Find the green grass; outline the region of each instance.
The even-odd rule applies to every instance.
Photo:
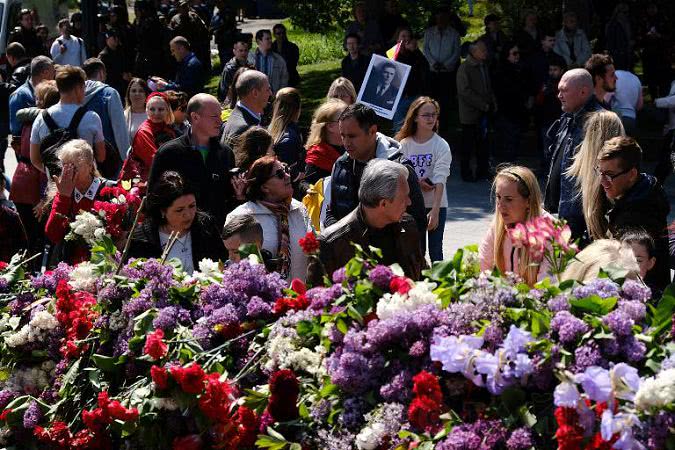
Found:
[[[301,77],[300,91],[302,96],[302,109],[299,124],[302,127],[309,127],[314,110],[322,103],[333,80],[340,76],[340,59],[331,61],[297,67]]]
[[[287,29],[288,39],[298,45],[301,50],[300,57],[299,66],[314,64],[342,59],[344,55],[342,45],[343,31],[336,29],[329,30],[324,33],[314,33],[308,32],[293,26],[287,19],[283,22]]]

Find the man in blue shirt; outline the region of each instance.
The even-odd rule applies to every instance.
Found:
[[[20,144],[22,127],[22,123],[17,120],[16,115],[18,110],[28,107],[35,106],[35,101],[34,88],[41,82],[47,80],[53,80],[55,76],[55,71],[53,62],[48,56],[37,56],[32,59],[30,66],[30,76],[26,81],[11,94],[9,101],[9,109],[10,131],[13,137],[12,142],[13,147]]]
[[[184,91],[191,97],[196,94],[203,91],[204,85],[204,68],[202,64],[192,51],[189,41],[185,38],[181,36],[177,36],[170,41],[170,50],[172,55],[179,63],[176,73],[175,81],[171,82],[155,77],[155,81],[160,90],[173,90]]]

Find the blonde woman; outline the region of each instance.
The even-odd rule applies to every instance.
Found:
[[[575,280],[584,283],[597,279],[600,269],[613,265],[623,268],[627,271],[626,279],[637,279],[640,273],[640,268],[630,244],[611,239],[600,239],[595,241],[576,255],[576,259],[569,264],[562,276],[562,281],[571,280]]]
[[[587,118],[584,129],[584,139],[580,145],[579,150],[574,157],[574,162],[564,175],[575,178],[577,197],[581,199],[585,222],[589,236],[591,240],[607,238],[607,222],[605,218],[605,196],[600,183],[600,179],[594,171],[597,164],[597,157],[606,141],[614,137],[626,135],[620,117],[613,112],[605,110],[593,113]]]
[[[305,181],[310,184],[316,183],[320,179],[330,176],[334,162],[344,153],[338,125],[338,119],[340,115],[348,105],[340,99],[330,99],[317,108],[313,116],[309,136],[306,143],[307,154],[305,160]]]
[[[327,98],[328,100],[334,98],[340,99],[348,105],[355,103],[357,97],[357,93],[351,81],[343,77],[339,77],[333,81],[328,91]]]
[[[479,257],[481,270],[490,270],[496,267],[501,272],[512,272],[521,276],[526,283],[531,286],[546,276],[548,271],[548,265],[545,260],[539,264],[532,262],[525,250],[514,247],[509,237],[507,230],[519,223],[523,223],[540,216],[549,216],[542,208],[542,197],[537,179],[533,172],[528,168],[520,166],[507,166],[499,170],[493,183],[496,207],[493,222],[479,249]]]
[[[272,137],[274,152],[280,161],[288,165],[291,170],[291,176],[293,180],[297,179],[298,175],[304,171],[304,153],[303,140],[297,124],[301,111],[301,99],[298,90],[289,87],[280,89],[277,93],[274,101],[272,118],[269,127],[269,132]]]

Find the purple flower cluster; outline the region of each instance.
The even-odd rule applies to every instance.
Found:
[[[661,412],[652,419],[649,428],[649,431],[647,445],[650,450],[658,450],[667,448],[667,442],[675,426],[675,412]]]
[[[157,306],[162,307],[168,305],[169,289],[177,284],[173,278],[173,266],[166,264],[165,266],[155,259],[151,259],[144,262],[141,266],[130,271],[129,275],[131,279],[137,279],[146,281],[145,285],[140,292],[139,297],[154,301]]]
[[[359,427],[363,424],[363,417],[367,410],[367,404],[364,399],[357,397],[350,397],[343,401],[343,411],[339,418],[339,422],[346,428],[351,429],[355,429]],[[344,448],[352,448],[350,446]]]
[[[246,311],[247,317],[253,320],[263,319],[267,319],[272,316],[273,312],[271,305],[263,300],[257,295],[251,298],[246,307],[247,313]]]
[[[178,324],[185,325],[189,325],[191,321],[190,312],[182,307],[174,306],[169,306],[159,310],[157,317],[153,321],[153,327],[156,329],[161,329],[165,331],[172,331]]]
[[[625,281],[622,287],[622,297],[628,300],[638,301],[644,303],[651,299],[652,294],[651,289],[642,283],[638,281],[629,279]]]
[[[488,420],[480,419],[472,424],[464,424],[454,427],[445,440],[439,443],[436,447],[437,450],[487,450],[501,447],[506,443],[508,434],[507,430],[499,420]]]
[[[49,293],[54,294],[59,281],[62,280],[69,280],[70,272],[72,271],[72,267],[62,261],[53,270],[37,276],[31,277],[30,283],[32,288],[36,290],[41,289],[46,289]]]
[[[508,450],[526,450],[530,449],[533,445],[531,433],[528,428],[523,427],[517,429],[511,433],[511,435],[506,443]]]
[[[35,296],[30,292],[24,292],[16,295],[15,299],[11,301],[8,305],[9,309],[9,313],[13,316],[19,316],[23,315],[24,309],[35,301]]]
[[[379,392],[383,399],[387,402],[396,402],[405,403],[409,402],[412,397],[412,388],[413,384],[412,379],[413,375],[411,371],[407,369],[405,369],[394,375],[388,383],[382,385]]]
[[[133,293],[132,289],[128,287],[124,287],[114,283],[109,284],[101,289],[98,294],[98,303],[120,303],[130,298]]]
[[[381,265],[377,265],[370,271],[369,275],[369,279],[373,284],[375,286],[387,292],[389,291],[390,282],[394,274],[392,270],[387,266]]]
[[[570,305],[567,296],[563,294],[558,295],[552,298],[547,302],[547,306],[550,311],[556,313],[562,311],[567,311],[570,309]]]
[[[5,390],[0,391],[0,409],[4,409],[13,399],[17,397],[17,393],[13,391],[7,389],[3,389]]]
[[[346,269],[343,267],[334,271],[331,278],[332,278],[333,283],[338,284],[342,284],[343,282],[347,280],[346,273]]]
[[[598,278],[587,283],[586,285],[578,287],[573,290],[573,296],[580,299],[595,295],[596,295],[602,298],[618,297],[620,289],[616,283],[607,278]]]
[[[211,311],[211,313],[200,320],[193,329],[193,335],[204,348],[210,348],[214,346],[214,341],[218,334],[222,333],[228,339],[234,337],[235,331],[238,335],[240,321],[240,317],[235,308],[232,304],[226,304],[225,306]]]
[[[575,357],[575,364],[570,369],[575,373],[580,373],[586,370],[587,367],[596,366],[607,367],[608,365],[607,361],[603,358],[598,345],[595,341],[591,340],[576,349],[574,353]]]
[[[9,283],[4,277],[0,277],[0,294],[1,294],[9,292]]]
[[[333,305],[334,301],[342,295],[342,286],[339,284],[335,284],[328,288],[324,287],[316,287],[307,291],[306,296],[310,301],[309,309],[316,311],[321,311]]]
[[[566,345],[574,343],[580,336],[589,331],[590,327],[582,320],[577,318],[567,311],[564,310],[557,313],[553,318],[550,325],[553,332],[557,333],[560,343]]]
[[[616,309],[603,317],[603,323],[608,326],[613,333],[618,336],[628,336],[632,334],[632,327],[634,322],[626,312],[620,309]]]
[[[637,323],[643,321],[646,316],[646,304],[640,301],[636,300],[620,300],[618,304],[617,310],[624,312],[630,319]]]
[[[38,404],[36,401],[32,401],[28,408],[26,410],[23,417],[23,424],[24,428],[32,430],[34,428],[38,425],[42,417],[42,413]]]

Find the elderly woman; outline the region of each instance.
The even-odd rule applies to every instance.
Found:
[[[146,112],[148,117],[138,129],[133,140],[131,150],[124,163],[119,177],[122,181],[138,178],[143,182],[147,181],[152,161],[159,147],[164,143],[176,137],[174,126],[174,118],[168,98],[164,93],[154,92],[147,97],[146,104]]]
[[[295,278],[305,279],[307,264],[307,259],[298,242],[312,227],[306,209],[303,204],[292,198],[293,191],[289,169],[274,157],[270,156],[265,156],[254,162],[247,173],[247,183],[246,196],[249,201],[234,209],[226,218],[226,224],[234,217],[249,214],[262,226],[264,235],[263,248],[269,251],[276,260],[275,270],[288,280]]]
[[[338,118],[348,105],[340,99],[330,99],[317,108],[313,116],[309,135],[306,145],[307,151],[305,159],[305,181],[310,184],[330,175],[334,163],[344,152],[338,125]]]
[[[101,189],[107,186],[113,186],[115,183],[101,177],[97,171],[92,148],[87,142],[81,139],[68,141],[59,151],[58,157],[63,168],[60,176],[51,176],[57,188],[50,214],[45,227],[45,233],[48,239],[59,248],[57,256],[72,264],[78,263],[89,259],[89,251],[86,247],[75,244],[65,246],[64,239],[69,229],[69,223],[75,219],[76,215],[82,211],[91,211]]]
[[[479,257],[481,270],[490,270],[496,267],[501,272],[512,272],[522,277],[525,282],[531,286],[546,276],[548,271],[548,265],[545,261],[539,264],[532,262],[525,250],[514,247],[508,235],[508,229],[513,227],[517,224],[526,222],[540,216],[549,214],[542,209],[542,196],[536,176],[530,169],[520,166],[508,166],[500,170],[495,177],[493,188],[496,204],[493,222],[479,249]]]
[[[177,172],[168,171],[163,173],[147,196],[144,208],[146,220],[133,232],[129,249],[129,257],[160,258],[173,233],[178,235],[168,254],[168,259],[175,258],[180,261],[185,272],[191,274],[202,259],[208,258],[214,261],[227,260],[227,252],[221,239],[219,231],[208,215],[197,210],[195,191]]]

